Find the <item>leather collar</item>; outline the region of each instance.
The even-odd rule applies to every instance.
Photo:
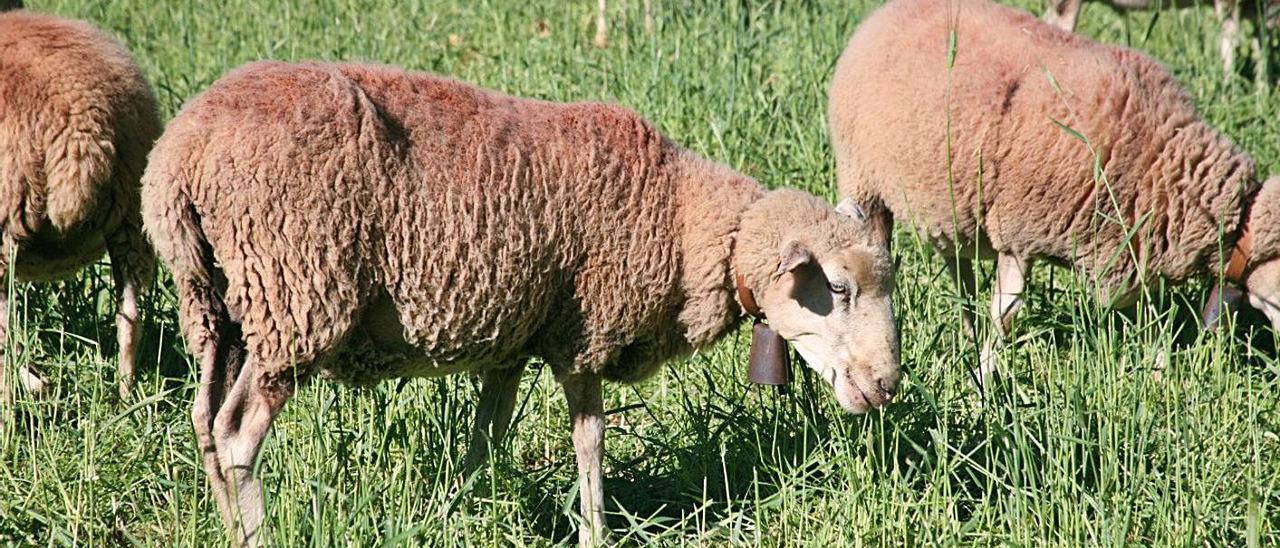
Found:
[[[763,319],[764,316],[755,299],[753,291],[748,287],[742,274],[736,274],[736,288],[739,302],[742,308],[745,313],[756,318]]]

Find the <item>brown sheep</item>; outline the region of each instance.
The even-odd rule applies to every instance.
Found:
[[[859,27],[838,63],[830,90],[829,119],[841,195],[865,202],[879,225],[897,219],[919,228],[941,252],[962,290],[973,292],[972,257],[994,257],[998,263],[991,312],[1002,335],[1010,329],[1033,261],[1041,260],[1073,266],[1092,281],[1102,302],[1119,306],[1133,301],[1142,279],[1157,274],[1175,282],[1216,275],[1240,225],[1242,205],[1257,187],[1252,159],[1200,119],[1190,97],[1158,63],[1131,49],[1101,45],[1046,24],[1027,13],[983,0],[894,0],[873,14]],[[954,69],[948,69],[949,52],[954,52]]]
[[[7,272],[11,266],[19,281],[44,280],[68,276],[99,259],[105,250],[110,255],[118,308],[116,317],[119,346],[119,393],[124,398],[132,385],[138,340],[138,299],[152,278],[155,260],[142,232],[139,199],[139,182],[149,148],[162,130],[154,97],[138,66],[120,44],[88,24],[25,11],[0,12],[0,185],[0,213],[4,249],[0,251],[0,270]],[[7,294],[0,291],[0,342],[7,331]],[[26,370],[21,377],[36,391],[44,382]]]
[[[143,180],[144,223],[178,286],[182,330],[202,373],[192,417],[220,510],[233,535],[244,543],[260,543],[261,485],[250,471],[264,436],[299,380],[318,374],[353,383],[479,370],[484,378],[469,464],[482,460],[490,441],[506,431],[521,373],[529,356],[545,359],[566,392],[582,485],[583,543],[598,539],[604,525],[600,461],[603,448],[602,379],[632,383],[651,376],[663,362],[703,346],[730,332],[743,316],[735,278],[768,316],[770,325],[791,342],[833,386],[840,404],[853,413],[889,402],[899,381],[897,340],[890,302],[891,265],[886,249],[868,246],[862,214],[846,203],[839,214],[821,200],[794,190],[765,191],[753,180],[677,147],[636,114],[619,107],[595,103],[561,104],[510,97],[433,75],[366,65],[260,62],[233,71],[184,107],[158,142]]]
[[[1280,6],[1280,0],[1215,0],[1211,2],[1200,0],[1098,0],[1099,2],[1120,10],[1128,11],[1163,8],[1168,9],[1200,6],[1211,3],[1222,26],[1219,42],[1219,52],[1223,62],[1224,75],[1230,76],[1234,69],[1235,53],[1240,41],[1240,24],[1242,16],[1254,18],[1257,25],[1256,33],[1260,36],[1265,35],[1264,29],[1274,29],[1280,20],[1276,13]],[[1074,31],[1084,0],[1053,0],[1044,16],[1045,21],[1068,31]],[[1260,37],[1255,37],[1250,44],[1256,55],[1261,56],[1263,51]],[[1266,59],[1261,61],[1258,73],[1258,82],[1265,82]]]

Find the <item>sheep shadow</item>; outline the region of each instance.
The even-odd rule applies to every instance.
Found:
[[[911,410],[893,407],[880,412],[885,416],[867,420],[862,417],[848,418],[823,410],[822,399],[831,397],[808,373],[802,373],[785,393],[767,386],[745,386],[739,381],[725,381],[706,368],[670,369],[679,386],[695,383],[706,393],[697,399],[686,396],[679,403],[637,404],[618,411],[649,414],[648,420],[672,429],[656,435],[611,420],[607,435],[605,491],[608,523],[622,544],[637,543],[672,532],[684,534],[696,523],[716,523],[733,512],[770,498],[795,479],[821,484],[832,469],[821,464],[825,444],[836,428],[845,428],[850,436],[859,436],[873,424],[884,424],[893,437],[908,436],[917,444],[929,444],[928,421],[898,421]],[[530,475],[538,478],[513,484],[513,496],[531,511],[534,533],[553,542],[572,542],[577,530],[576,471],[571,455]],[[880,454],[873,459],[885,474],[914,455]],[[529,474],[528,470],[507,470],[503,473]],[[670,417],[680,417],[678,426],[669,425]],[[680,411],[661,409],[674,404]]]

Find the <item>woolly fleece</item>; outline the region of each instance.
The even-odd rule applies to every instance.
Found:
[[[1039,21],[1032,15],[984,0],[895,0],[877,11],[861,25],[838,62],[830,93],[829,116],[841,194],[861,200],[881,200],[898,218],[922,229],[939,248],[989,249],[1026,259],[1042,258],[1075,265],[1098,281],[1100,293],[1114,295],[1131,292],[1139,273],[1160,274],[1174,281],[1217,271],[1239,224],[1242,199],[1257,186],[1252,160],[1200,119],[1190,98],[1164,68],[1145,55],[1129,49],[1097,44]],[[955,29],[954,68],[948,71],[948,40]],[[1098,164],[1109,185],[1094,182],[1095,151]],[[1139,227],[1131,243],[1125,235],[1134,225]],[[1089,141],[1078,138],[1062,126],[1070,127]]]
[[[0,13],[0,186],[0,224],[6,244],[18,246],[16,274],[23,281],[67,276],[100,257],[105,247],[112,247],[113,263],[118,252],[121,266],[144,285],[155,262],[142,235],[139,208],[139,179],[145,166],[146,155],[161,129],[155,100],[139,68],[122,46],[86,23],[25,11]],[[0,255],[7,262],[7,245]]]
[[[824,225],[828,246],[865,245],[866,235],[854,222],[832,222],[838,214],[818,198],[794,191],[765,192],[754,180],[676,147],[639,116],[618,106],[595,103],[559,104],[504,96],[438,76],[367,65],[258,62],[233,71],[183,108],[157,145],[143,183],[146,228],[179,285],[183,328],[193,352],[200,355],[216,343],[221,301],[231,321],[241,324],[247,351],[269,373],[319,371],[355,384],[404,375],[432,375],[511,364],[529,356],[543,356],[558,373],[593,371],[626,383],[646,378],[664,361],[714,340],[740,319],[729,263],[741,268],[755,291],[774,272],[787,227]],[[740,219],[764,208],[787,210],[790,216],[753,216],[755,227],[740,226]],[[739,231],[753,233],[752,246],[734,245]]]

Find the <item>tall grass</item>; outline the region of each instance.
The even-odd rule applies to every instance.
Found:
[[[1280,388],[1271,330],[1248,320],[1233,333],[1201,334],[1187,318],[1204,295],[1201,285],[1162,290],[1128,317],[1098,308],[1084,283],[1065,270],[1038,269],[1016,338],[1001,351],[1005,377],[981,397],[969,383],[979,352],[959,329],[958,299],[941,262],[914,234],[900,227],[895,244],[905,377],[899,401],[885,411],[852,418],[839,413],[825,383],[804,374],[786,395],[744,383],[745,333],[675,363],[644,385],[608,387],[606,482],[610,525],[618,538],[634,543],[872,545],[923,544],[1273,544],[1280,541]],[[833,168],[825,130],[826,83],[846,39],[874,3],[829,1],[719,2],[655,0],[655,33],[644,34],[639,1],[611,8],[610,48],[592,48],[594,2],[524,1],[227,0],[223,2],[30,0],[35,7],[94,21],[129,44],[150,77],[168,115],[230,68],[254,59],[364,59],[443,73],[509,93],[558,100],[605,99],[628,105],[656,122],[674,140],[776,186],[799,187],[834,199]],[[12,340],[25,350],[6,359],[39,367],[53,383],[51,394],[37,400],[19,389],[0,415],[0,543],[202,545],[220,542],[223,535],[193,440],[188,414],[195,383],[175,325],[175,298],[166,279],[157,283],[148,304],[138,390],[130,400],[115,403],[111,279],[102,264],[65,283],[13,287]],[[277,422],[262,459],[272,540],[279,544],[547,545],[573,540],[576,476],[564,402],[549,374],[535,367],[525,376],[513,437],[478,480],[461,486],[456,479],[478,390],[474,379],[458,376],[357,390],[320,382],[302,389]],[[1166,62],[1197,99],[1206,117],[1256,156],[1265,173],[1280,167],[1278,97],[1243,76],[1223,83],[1215,43],[1218,27],[1208,8],[1124,16],[1089,5],[1080,31],[1097,39],[1141,47]]]

